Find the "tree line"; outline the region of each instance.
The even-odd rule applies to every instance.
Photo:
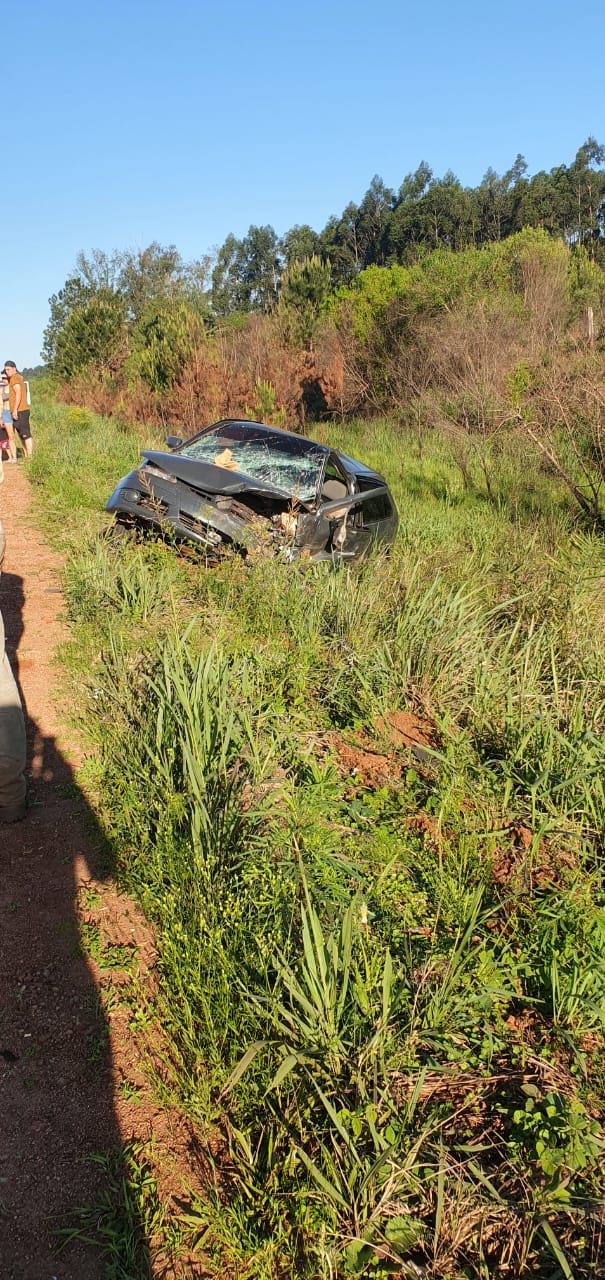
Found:
[[[214,254],[206,253],[193,263],[184,262],[176,247],[153,243],[140,252],[94,250],[90,255],[80,254],[73,272],[50,302],[50,318],[44,334],[43,358],[54,373],[67,379],[91,366],[99,372],[114,371],[130,355],[166,331],[170,340],[194,321],[207,327],[227,319],[256,313],[273,314],[279,306],[300,315],[296,336],[308,342],[315,317],[331,293],[348,284],[370,266],[409,265],[437,248],[458,251],[503,240],[526,227],[537,227],[586,252],[592,262],[605,263],[605,149],[590,136],[571,163],[529,176],[522,155],[501,177],[490,167],[477,188],[463,187],[451,171],[438,179],[424,161],[394,191],[376,176],[359,204],[349,203],[340,216],[332,216],[320,233],[305,225],[296,225],[279,238],[272,226],[252,226],[241,240],[230,234]],[[153,374],[148,358],[142,358],[143,376]],[[166,370],[168,381],[178,370]]]

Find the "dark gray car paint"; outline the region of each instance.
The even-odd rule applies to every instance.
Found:
[[[320,497],[311,502],[299,502],[290,494],[274,485],[176,453],[149,450],[143,451],[144,465],[121,480],[106,504],[106,510],[114,512],[119,520],[172,527],[177,535],[207,548],[224,541],[248,549],[265,542],[268,530],[275,552],[288,549],[292,559],[306,553],[312,560],[357,559],[374,542],[392,543],[398,524],[397,512],[385,482],[377,473],[347,456],[310,442],[309,446],[324,453],[324,459],[318,470],[319,493],[328,461],[334,464],[348,490],[343,496],[322,503]],[[367,502],[381,494],[387,494],[392,514],[374,523],[364,524],[361,510]],[[274,518],[281,512],[295,515],[296,531],[293,538],[276,532]],[[375,480],[376,484],[363,492],[356,492],[357,482]],[[255,510],[246,511],[246,497],[252,498]],[[128,490],[141,494],[139,502],[131,500]],[[259,520],[263,531],[262,540],[258,535]],[[265,509],[259,516],[258,505]]]

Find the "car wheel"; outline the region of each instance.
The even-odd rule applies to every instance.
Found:
[[[132,541],[136,538],[137,534],[136,526],[132,523],[117,519],[104,531],[103,538],[107,541],[113,544],[120,544],[126,541]]]

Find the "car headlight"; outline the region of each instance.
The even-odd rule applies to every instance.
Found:
[[[143,475],[147,473],[155,475],[165,481],[177,484],[177,478],[176,476],[157,467],[150,463],[146,463],[143,469]]]

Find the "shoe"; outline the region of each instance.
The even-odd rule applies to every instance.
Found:
[[[4,806],[0,805],[0,823],[8,824],[20,821],[24,819],[27,813],[27,801],[25,797],[24,799],[11,805]]]

